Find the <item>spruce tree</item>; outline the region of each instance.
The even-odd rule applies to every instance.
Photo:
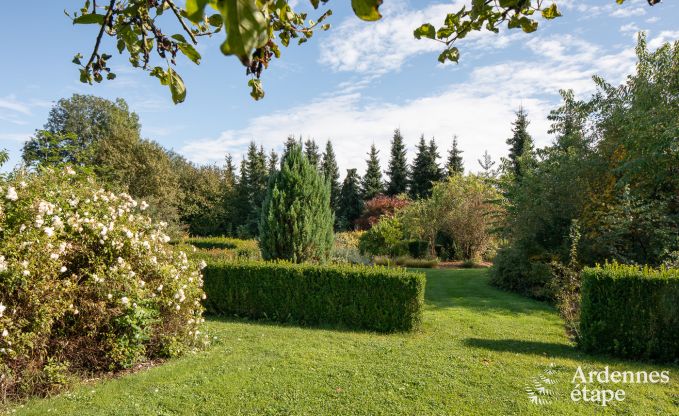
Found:
[[[364,200],[369,200],[384,192],[384,187],[382,181],[382,176],[378,154],[379,152],[374,144],[372,144],[368,155],[366,172],[362,180],[361,189],[362,195]]]
[[[234,235],[237,226],[236,221],[238,199],[237,196],[238,187],[236,169],[231,155],[227,154],[225,159],[224,174],[224,179],[223,194],[222,198],[224,207],[224,224],[226,235]]]
[[[340,194],[339,209],[339,229],[345,230],[349,230],[353,229],[355,221],[361,215],[363,208],[363,201],[361,197],[359,179],[356,169],[348,169],[347,174],[343,182]]]
[[[269,172],[267,164],[267,158],[263,147],[257,148],[255,143],[251,142],[241,168],[241,176],[240,191],[245,199],[239,210],[244,222],[239,234],[244,237],[253,237],[257,235],[262,203],[266,195],[268,182]]]
[[[334,216],[330,207],[330,187],[321,173],[309,163],[300,146],[296,145],[284,156],[280,170],[275,173],[270,183],[262,209],[259,226],[260,234],[260,247],[264,260],[283,259],[298,263],[309,261],[323,262],[328,259],[332,245]]]
[[[464,173],[463,160],[461,155],[463,152],[458,147],[458,141],[457,136],[454,135],[451,149],[449,150],[449,154],[447,164],[447,175],[451,176]]]
[[[276,170],[278,170],[278,163],[279,159],[278,155],[273,148],[270,152],[268,162],[268,166],[269,176],[271,177]]]
[[[429,142],[428,151],[428,170],[430,173],[430,182],[436,182],[440,181],[445,177],[441,168],[438,164],[438,160],[440,156],[438,152],[438,148],[434,138],[432,137]]]
[[[482,158],[477,160],[483,171],[480,175],[486,178],[493,178],[496,176],[496,172],[492,169],[496,162],[492,160],[490,155],[486,149]]]
[[[339,200],[341,189],[339,181],[340,174],[338,165],[337,164],[333,147],[331,142],[329,139],[326,143],[325,151],[322,156],[321,171],[326,179],[330,184],[330,193],[331,191],[330,205],[337,218],[339,207]]]
[[[421,136],[420,140],[417,146],[417,153],[411,169],[410,182],[410,196],[414,199],[426,198],[430,196],[433,183],[442,179],[441,169],[438,164],[437,160],[439,156],[435,141],[432,137],[428,145],[425,141],[424,136]]]
[[[529,123],[526,112],[521,106],[516,113],[516,120],[512,123],[513,127],[512,129],[513,135],[505,142],[510,146],[509,155],[509,159],[505,164],[508,169],[513,173],[516,180],[518,181],[521,179],[523,167],[528,163],[532,157],[533,147],[533,140],[527,130]]]
[[[313,139],[308,139],[304,144],[304,152],[310,164],[317,168],[319,167],[320,158],[319,147]]]
[[[297,145],[302,146],[301,137],[298,141],[295,137],[291,135],[286,140],[284,145],[284,149],[282,157],[283,158]]]
[[[391,145],[391,151],[388,169],[386,172],[388,179],[388,183],[386,189],[386,195],[393,196],[407,192],[408,178],[408,170],[406,154],[406,149],[404,144],[404,140],[399,129],[395,129]]]

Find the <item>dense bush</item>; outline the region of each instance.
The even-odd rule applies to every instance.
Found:
[[[174,356],[204,340],[199,331],[203,309],[200,300],[203,296],[201,272],[185,253],[171,249],[162,224],[157,226],[142,212],[148,205],[144,202],[139,203],[126,194],[115,194],[101,189],[95,180],[78,175],[68,167],[63,170],[46,169],[38,173],[13,172],[8,179],[0,177],[0,335],[0,400],[21,395],[48,392],[64,382],[67,372],[79,373],[123,368],[148,358]]]
[[[404,233],[402,225],[399,219],[393,216],[384,216],[367,231],[362,234],[359,240],[359,249],[362,254],[373,255],[383,255],[396,256],[405,254],[407,251],[407,244],[404,239]]]
[[[613,264],[602,267],[586,268],[582,275],[582,299],[580,321],[580,344],[586,351],[609,353],[623,357],[638,359],[651,359],[668,362],[679,362],[679,269],[662,269],[658,270]]]
[[[365,230],[369,229],[377,223],[383,216],[393,216],[399,210],[408,205],[410,201],[404,196],[391,196],[379,195],[365,202],[362,214],[356,221],[356,226],[358,229]]]
[[[298,263],[308,261],[317,261],[322,262],[328,260],[332,246],[334,217],[330,204],[330,188],[329,184],[315,166],[310,163],[299,145],[293,144],[284,156],[279,170],[274,173],[269,183],[269,189],[261,209],[261,219],[259,224],[261,253],[264,259],[282,259]]]
[[[402,269],[389,269],[377,267],[338,265],[330,266],[267,262],[222,262],[209,265],[205,271],[205,288],[208,298],[205,305],[208,312],[220,314],[230,314],[283,321],[293,321],[308,324],[336,324],[352,328],[373,330],[385,332],[414,330],[419,326],[422,315],[425,281],[424,275],[408,272]]]
[[[359,252],[359,241],[364,231],[349,231],[344,232],[335,233],[335,235],[331,252],[331,260],[336,263],[343,263],[366,264],[370,261]]]
[[[553,296],[548,285],[553,278],[553,275],[550,264],[542,261],[538,258],[529,259],[525,255],[525,251],[512,247],[506,247],[499,250],[495,258],[491,271],[490,283],[499,288],[523,294],[537,299],[550,300]]]

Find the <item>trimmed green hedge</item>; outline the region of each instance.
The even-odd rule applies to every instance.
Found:
[[[581,316],[580,320],[581,345],[586,351],[608,353],[627,358],[646,359],[668,362],[679,361],[679,270],[673,269],[657,270],[614,264],[603,267],[589,268],[583,270]]]
[[[207,295],[205,306],[209,313],[236,315],[285,321],[294,321],[309,325],[327,324],[340,325],[356,329],[365,329],[383,332],[408,331],[418,328],[422,318],[424,299],[425,278],[423,274],[410,272],[402,269],[348,265],[326,266],[277,262],[221,262],[208,265],[204,272],[205,291]]]

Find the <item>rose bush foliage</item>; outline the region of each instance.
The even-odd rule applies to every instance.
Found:
[[[0,400],[13,396],[48,392],[64,381],[64,374],[114,370],[128,367],[143,360],[174,356],[207,342],[205,335],[201,334],[203,283],[199,265],[189,260],[184,252],[172,248],[164,231],[165,223],[157,224],[143,213],[149,204],[136,201],[128,195],[109,192],[100,187],[94,179],[66,167],[62,170],[45,169],[38,172],[16,171],[0,179]]]

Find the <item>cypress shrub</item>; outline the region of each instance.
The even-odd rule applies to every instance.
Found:
[[[303,154],[300,145],[294,144],[281,161],[281,169],[274,174],[270,180],[268,192],[263,204],[260,225],[260,247],[264,260],[281,259],[299,263],[306,261],[325,262],[328,258],[332,247],[334,215],[330,203],[330,184],[307,159]]]
[[[679,269],[664,269],[658,270],[613,264],[602,267],[586,268],[583,272],[581,314],[580,320],[581,345],[585,351],[608,353],[626,358],[643,359],[671,362],[679,360]]]
[[[219,314],[233,314],[255,318],[264,318],[280,321],[291,321],[309,325],[327,324],[338,325],[350,328],[373,330],[381,332],[408,331],[418,328],[421,321],[424,299],[425,278],[423,274],[410,272],[403,269],[390,269],[378,267],[339,265],[327,266],[308,264],[299,265],[286,262],[222,262],[209,265],[204,271],[205,289],[207,296],[205,303],[208,313]]]

